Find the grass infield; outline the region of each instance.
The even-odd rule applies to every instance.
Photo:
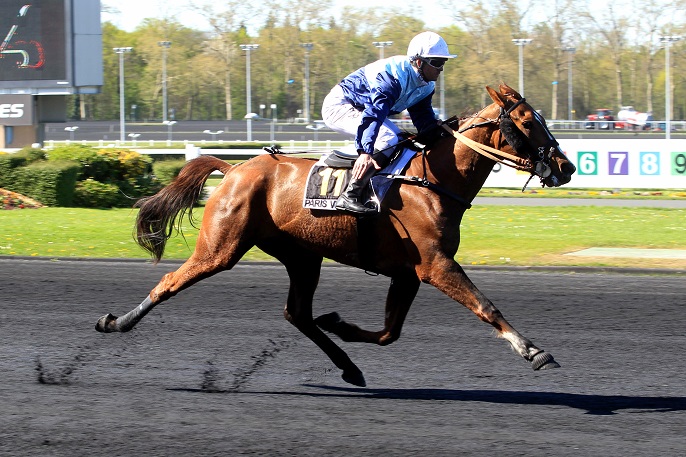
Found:
[[[566,206],[550,207],[478,205],[466,212],[461,225],[462,242],[455,259],[465,267],[473,265],[556,266],[587,266],[686,269],[686,260],[678,259],[564,256],[567,253],[594,247],[613,248],[686,249],[686,209],[636,207]],[[103,258],[149,258],[133,239],[133,228],[137,210],[117,209],[108,210],[65,208],[39,208],[4,211],[0,211],[0,256],[30,256],[54,258],[66,257]],[[198,231],[184,218],[182,235],[175,235],[168,243],[164,259],[186,259],[191,253],[197,239]],[[254,247],[243,260],[273,260],[268,256]],[[198,208],[193,212],[198,227],[204,208]]]

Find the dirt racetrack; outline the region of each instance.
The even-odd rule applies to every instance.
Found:
[[[471,313],[427,285],[421,287],[399,341],[388,347],[340,343],[366,375],[368,388],[347,386],[326,356],[281,317],[288,287],[285,269],[277,264],[245,264],[203,281],[152,311],[133,331],[125,334],[99,334],[93,329],[97,319],[108,312],[120,315],[136,306],[164,274],[179,264],[165,263],[155,266],[144,262],[23,260],[0,257],[0,456],[156,455],[387,456],[525,455],[530,456],[669,456],[686,454],[686,282],[683,275],[652,275],[479,270],[467,270],[473,280],[518,330],[555,356],[563,368],[536,373]],[[335,310],[348,320],[375,330],[381,326],[388,279],[343,267],[324,267],[316,298],[315,315]]]

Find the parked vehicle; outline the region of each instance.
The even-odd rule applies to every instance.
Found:
[[[615,119],[612,110],[603,108],[604,109],[597,109],[595,113],[586,116],[586,121],[584,125],[584,129],[590,129],[613,130],[614,124]]]
[[[650,130],[652,126],[653,117],[651,112],[643,113],[639,112],[632,106],[624,106],[617,114],[617,121],[614,126],[619,129],[632,130]]]

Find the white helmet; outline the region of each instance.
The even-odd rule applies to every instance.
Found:
[[[449,52],[447,44],[441,36],[433,32],[427,31],[419,34],[414,37],[409,44],[407,54],[409,57],[436,58],[443,58],[447,59],[454,58],[458,55],[448,53]]]

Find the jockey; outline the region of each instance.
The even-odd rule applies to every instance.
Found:
[[[359,156],[355,162],[350,183],[335,203],[337,209],[358,214],[377,213],[376,209],[365,206],[361,200],[361,195],[372,175],[386,163],[399,139],[400,130],[387,116],[407,110],[415,127],[421,132],[437,124],[431,101],[435,88],[435,83],[441,72],[446,61],[457,56],[449,53],[447,43],[437,33],[425,31],[412,38],[406,55],[399,55],[376,61],[361,68],[347,76],[330,91],[323,103],[322,114],[325,124],[334,131],[352,136]],[[382,155],[371,156],[376,152]]]

